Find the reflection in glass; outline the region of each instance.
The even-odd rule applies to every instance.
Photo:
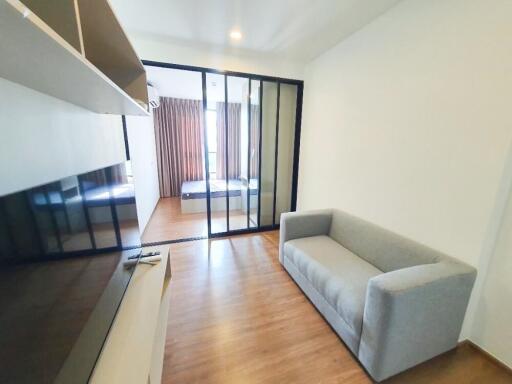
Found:
[[[49,184],[45,187],[50,205],[51,214],[53,215],[58,235],[62,244],[62,251],[67,252],[91,249],[93,246],[86,219],[84,206],[79,188],[77,175],[65,178],[58,182]]]
[[[102,169],[79,176],[80,189],[82,193],[83,201],[88,214],[95,242],[96,248],[108,248],[120,246],[116,233],[116,229],[114,223],[113,210],[111,206],[111,191],[107,177],[107,173],[106,169]]]
[[[39,257],[42,254],[53,252],[58,252],[58,243],[48,209],[42,210],[36,217],[32,210],[30,198],[33,194],[27,195],[25,191],[0,198],[0,262],[8,261],[15,257],[21,260],[25,260]],[[46,232],[40,235],[39,225],[42,225],[42,230]]]
[[[138,228],[137,214],[134,189],[133,178],[130,167],[130,172],[126,172],[126,165],[129,165],[129,161],[125,164],[120,164],[109,168],[108,173],[111,181],[110,186],[111,201],[115,208],[115,212],[119,226],[121,244],[123,248],[135,247],[140,245],[140,240]]]
[[[59,252],[60,250],[57,228],[56,229],[51,207],[49,194],[46,187],[38,187],[24,192],[26,204],[29,210],[27,215],[22,215],[25,217],[30,217],[34,220],[32,224],[27,222],[23,228],[35,228],[38,233],[38,237],[40,248],[42,254],[50,254]],[[5,205],[12,206],[12,201],[22,198],[22,194],[14,194],[1,199],[6,202],[12,200]],[[7,213],[7,217],[14,217],[15,213]],[[14,232],[18,233],[18,229]]]
[[[133,180],[124,163],[80,175],[72,176],[48,184],[5,196],[0,197],[0,262],[6,258],[16,260],[38,258],[92,250],[132,248],[140,246]]]

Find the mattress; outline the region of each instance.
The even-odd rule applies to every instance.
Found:
[[[228,195],[231,197],[241,196],[241,191],[246,188],[240,180],[231,179],[228,183],[228,188],[226,188],[226,180],[210,180],[210,194],[211,198],[225,197]],[[206,180],[199,180],[197,181],[186,181],[182,183],[181,196],[181,200],[198,199],[203,199],[207,197],[206,188]],[[258,179],[251,179],[249,187],[251,195],[258,195]]]

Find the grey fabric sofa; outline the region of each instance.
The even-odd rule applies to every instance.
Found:
[[[475,269],[446,255],[340,211],[334,210],[286,213],[281,215],[279,260],[284,267],[365,368],[375,381],[380,381],[455,347],[457,343],[470,294],[476,277]]]

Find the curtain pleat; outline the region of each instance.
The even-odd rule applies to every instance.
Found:
[[[204,147],[202,123],[202,108],[201,101],[161,97],[160,102],[160,107],[154,110],[154,121],[160,193],[162,197],[180,196],[182,183],[187,181],[204,179]]]
[[[250,178],[253,179],[258,178],[259,170],[259,163],[260,153],[259,149],[260,131],[260,119],[259,115],[260,111],[260,105],[251,105],[251,128],[250,143],[251,151],[250,174]]]
[[[240,146],[241,114],[241,104],[237,103],[228,103],[228,157],[229,179],[239,179],[241,172],[241,162],[240,158],[241,154]],[[226,146],[224,133],[225,131],[225,103],[219,102],[217,105],[217,164],[216,162],[217,178],[225,179],[226,175],[225,158],[225,148]],[[259,125],[259,105],[251,105],[251,161],[250,166],[251,178],[257,178],[259,171],[259,136],[260,132]]]
[[[228,179],[239,179],[241,172],[240,149],[241,110],[241,103],[228,103],[228,141],[227,145],[228,159]],[[216,170],[218,179],[226,179],[226,163],[225,158],[226,154],[225,121],[225,103],[219,101],[216,108],[217,120],[217,151]]]

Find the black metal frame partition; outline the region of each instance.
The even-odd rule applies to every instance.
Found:
[[[292,173],[291,200],[291,211],[295,211],[296,207],[300,145],[300,139],[303,90],[304,84],[303,80],[298,80],[239,72],[218,70],[209,68],[176,64],[154,61],[142,60],[143,65],[165,68],[199,72],[202,77],[202,98],[204,127],[203,131],[204,141],[206,188],[208,238],[222,237],[228,235],[240,234],[279,229],[279,223],[275,222],[276,210],[278,155],[280,94],[281,84],[297,85],[297,92]],[[230,229],[229,188],[229,174],[226,168],[226,231],[212,233],[211,216],[211,197],[207,131],[206,127],[207,99],[207,86],[206,77],[207,73],[224,75],[225,140],[226,148],[224,160],[227,166],[229,160],[228,149],[228,77],[240,77],[248,79],[248,130],[247,193],[247,228],[239,229]],[[261,211],[261,179],[262,147],[262,120],[263,82],[271,82],[277,84],[276,128],[274,162],[274,172],[272,224],[262,226],[260,221]],[[250,203],[251,191],[250,187],[251,173],[250,148],[251,144],[251,86],[252,80],[259,81],[259,134],[258,193],[257,221],[255,227],[251,227],[251,218]],[[171,242],[186,241],[184,240],[169,241]]]

